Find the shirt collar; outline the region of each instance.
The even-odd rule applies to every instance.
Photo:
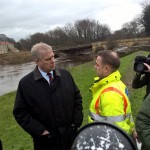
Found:
[[[33,74],[34,74],[34,80],[39,80],[39,79],[42,79],[44,77],[42,76],[42,72],[40,72],[40,70],[38,69],[38,66],[35,67],[34,71],[33,71]],[[55,70],[53,70],[53,74],[55,76],[61,77],[61,75],[59,69],[55,69]],[[42,71],[42,70],[41,70]],[[45,73],[46,74],[46,73]]]
[[[44,78],[47,77],[47,72],[42,71],[38,66],[38,68],[41,74]],[[51,73],[51,74],[53,78],[53,71],[48,72]]]

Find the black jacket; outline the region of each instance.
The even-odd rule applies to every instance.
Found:
[[[144,97],[145,99],[147,97],[150,92],[150,73],[140,74],[135,73],[137,74],[135,75],[133,81],[132,82],[132,86],[134,89],[143,88],[141,87],[146,86],[146,93]]]
[[[150,93],[143,102],[141,107],[137,115],[136,120],[136,128],[140,141],[141,139],[142,145],[142,150],[150,150],[150,141],[149,143],[150,139]]]
[[[82,98],[80,94],[80,92],[75,83],[71,75],[68,71],[61,69],[56,69],[54,72],[54,78],[52,86],[49,85],[47,81],[43,78],[36,66],[34,71],[30,73],[21,79],[19,83],[17,92],[16,99],[13,112],[15,118],[18,123],[23,129],[33,136],[41,136],[41,134],[45,131],[43,130],[47,130],[51,133],[62,128],[67,128],[73,124],[74,124],[79,127],[82,123],[83,118],[82,109]]]

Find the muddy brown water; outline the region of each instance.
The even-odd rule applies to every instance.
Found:
[[[4,94],[9,92],[14,91],[17,89],[19,81],[22,77],[32,71],[35,67],[35,63],[33,62],[29,62],[29,63],[13,65],[0,65],[0,96]],[[78,56],[72,57],[74,56],[68,56],[61,58],[56,59],[56,66],[62,68],[70,68],[84,63],[90,61],[92,61],[93,57],[91,55],[89,56],[84,56],[76,57]]]

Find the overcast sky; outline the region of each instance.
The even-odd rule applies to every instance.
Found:
[[[93,19],[97,20],[101,24],[107,24],[110,28],[113,31],[121,29],[121,28],[124,23],[132,21],[136,16],[142,13],[142,8],[140,4],[143,0],[0,0],[0,34],[4,34],[10,38],[16,39],[14,40],[18,41],[22,38],[26,38],[30,35],[39,32],[44,33],[57,27],[57,26],[61,27],[65,26],[69,23],[73,23],[77,20],[86,19]]]

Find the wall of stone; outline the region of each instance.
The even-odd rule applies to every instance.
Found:
[[[19,50],[15,48],[13,43],[7,42],[0,42],[0,54],[2,54],[12,52],[19,52]]]
[[[141,38],[129,39],[125,39],[113,41],[117,43],[117,45],[121,45],[129,47],[135,46],[133,45],[136,43],[140,44],[138,45],[143,45],[147,44],[150,45],[150,37],[145,37],[147,38]],[[92,44],[92,49],[95,53],[96,48],[100,46],[104,48],[105,49],[107,49],[107,41],[102,41],[98,42],[94,42],[90,44]]]

